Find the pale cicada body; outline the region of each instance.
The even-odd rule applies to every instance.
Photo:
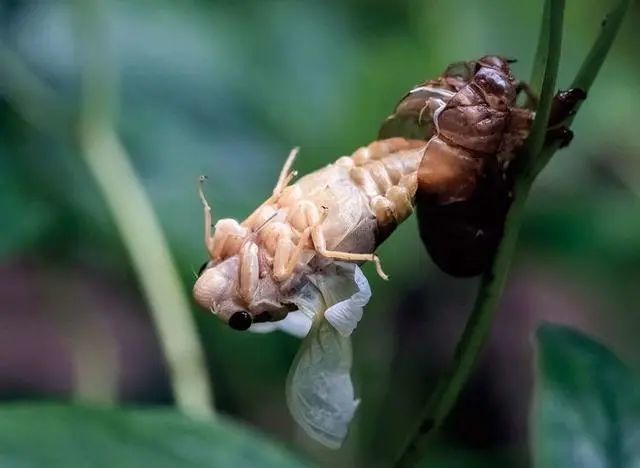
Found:
[[[351,349],[349,336],[356,326],[371,295],[367,280],[354,263],[374,261],[379,275],[386,278],[374,249],[412,212],[417,186],[417,171],[425,151],[426,141],[393,138],[374,142],[289,185],[294,174],[290,170],[298,150],[292,151],[284,166],[272,195],[242,223],[229,219],[217,221],[212,237],[210,208],[200,190],[205,210],[205,241],[211,259],[200,273],[193,290],[196,301],[237,330],[269,331],[278,328],[305,338],[291,369],[287,386],[287,402],[293,417],[310,436],[329,447],[336,448],[341,445],[358,404],[350,378]]]
[[[308,175],[291,185],[287,185],[293,175],[290,171],[297,150],[291,151],[272,196],[242,223],[230,219],[218,220],[213,237],[210,232],[210,208],[202,197],[205,208],[205,239],[211,260],[197,280],[194,289],[194,297],[201,306],[211,310],[235,329],[247,329],[254,323],[278,321],[297,308],[295,299],[310,273],[319,271],[336,261],[355,262],[374,261],[381,277],[386,278],[374,250],[394,228],[411,214],[417,185],[417,170],[424,152],[426,142],[394,138],[375,142],[356,151],[352,156],[339,158],[336,162]]]

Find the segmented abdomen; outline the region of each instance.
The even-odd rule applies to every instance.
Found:
[[[386,140],[380,140],[357,150],[352,155],[339,158],[336,162],[303,177],[285,189],[275,203],[262,205],[244,224],[254,231],[258,231],[263,245],[270,256],[274,256],[278,243],[287,242],[292,246],[296,244],[305,230],[319,223],[326,241],[326,249],[347,252],[370,253],[403,221],[413,212],[413,204],[417,186],[417,170],[426,145],[424,141],[393,138]],[[307,248],[314,248],[309,238]]]
[[[413,212],[414,200],[417,187],[417,171],[427,143],[419,140],[409,140],[401,138],[392,138],[374,142],[366,147],[362,147],[357,150],[349,157],[343,157],[336,161],[336,165],[348,167],[351,180],[368,199],[369,203],[384,237],[397,225],[404,221]]]

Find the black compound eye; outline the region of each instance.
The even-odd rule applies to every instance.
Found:
[[[205,261],[199,269],[198,272],[198,277],[202,275],[203,272],[207,267],[209,263],[209,261]]]
[[[251,326],[252,322],[252,317],[248,312],[244,311],[236,311],[230,318],[228,322],[229,326],[233,329],[242,331],[247,329]]]

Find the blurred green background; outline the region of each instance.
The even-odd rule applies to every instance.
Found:
[[[216,218],[243,218],[267,197],[290,147],[301,146],[297,168],[303,175],[374,139],[379,125],[410,86],[439,74],[450,62],[497,54],[520,59],[514,68],[517,77],[528,78],[537,40],[542,1],[481,1],[242,1],[104,1],[101,9],[114,73],[118,78],[117,128],[166,234],[187,293],[206,254],[202,240],[202,212],[194,186],[199,174],[209,175],[207,190]],[[171,405],[172,398],[164,359],[137,280],[113,220],[72,139],[62,130],[55,110],[27,80],[11,81],[4,58],[0,64],[0,397],[3,401],[69,399],[100,403],[116,400],[124,405]],[[640,139],[637,132],[640,106],[640,61],[638,57],[640,8],[635,4],[574,126],[576,136],[570,148],[559,152],[537,182],[529,203],[514,268],[488,345],[432,456],[433,466],[525,466],[529,463],[527,423],[532,385],[532,332],[542,320],[571,324],[601,338],[634,366],[640,365],[640,314]],[[235,332],[213,317],[194,308],[219,411],[279,441],[320,464],[373,466],[393,456],[411,430],[435,377],[446,367],[474,297],[476,280],[454,280],[435,270],[420,242],[413,218],[400,227],[378,252],[392,281],[380,282],[371,266],[364,267],[374,294],[354,337],[354,380],[361,404],[344,449],[336,454],[321,448],[296,429],[285,407],[285,378],[299,341],[278,332],[266,336]],[[80,2],[4,0],[0,5],[0,40],[72,110],[80,105],[80,42],[74,23],[82,20],[73,9]],[[595,37],[608,4],[590,0],[568,0],[559,86],[567,86]]]

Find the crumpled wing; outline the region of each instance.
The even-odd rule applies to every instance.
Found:
[[[354,331],[363,314],[363,308],[368,302],[371,296],[371,290],[368,282],[366,278],[359,267],[353,265],[349,265],[353,270],[352,276],[342,290],[339,288],[329,290],[324,295],[330,299],[328,302],[335,302],[325,312],[324,317],[342,336],[347,337]]]

